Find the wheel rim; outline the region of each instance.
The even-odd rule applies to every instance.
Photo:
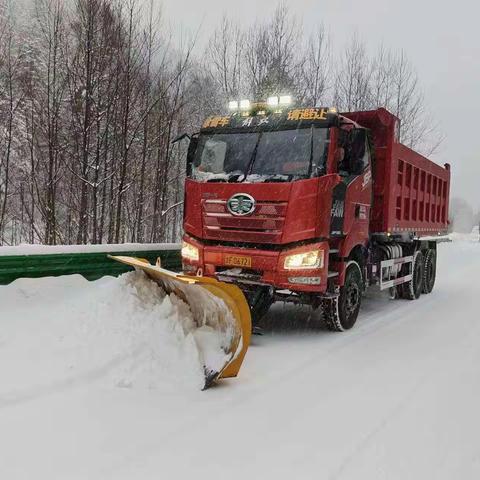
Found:
[[[359,304],[360,296],[360,291],[357,284],[351,281],[347,287],[345,308],[346,307],[347,318],[350,318],[355,312]]]

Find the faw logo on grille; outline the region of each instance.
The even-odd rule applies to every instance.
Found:
[[[243,193],[239,193],[232,196],[227,202],[227,207],[230,213],[237,216],[241,216],[248,215],[254,212],[256,204],[255,199],[251,196],[247,194]]]

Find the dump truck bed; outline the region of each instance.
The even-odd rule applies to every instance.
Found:
[[[400,124],[398,118],[382,108],[372,111],[349,113],[344,115],[370,130],[375,148],[373,163],[374,197],[370,221],[370,233],[392,234],[410,232],[418,236],[446,233],[448,224],[448,210],[450,183],[450,168],[448,164],[442,167],[397,141]]]

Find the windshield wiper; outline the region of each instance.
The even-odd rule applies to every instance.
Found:
[[[244,173],[241,173],[237,174],[231,174],[224,177],[217,177],[211,178],[206,180],[207,183],[223,183],[221,182],[228,183],[234,183],[238,182],[240,178],[240,177],[244,177],[240,181],[244,181],[245,177]]]
[[[232,175],[228,178],[228,182],[230,183],[234,183],[239,182],[240,177],[243,177],[241,181],[243,182],[245,179],[245,174],[241,173],[240,174],[236,174]]]

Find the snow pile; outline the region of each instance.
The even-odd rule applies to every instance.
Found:
[[[6,287],[0,288],[0,398],[5,399],[22,395],[33,386],[70,385],[86,379],[126,388],[202,388],[204,381],[204,367],[217,371],[225,362],[225,351],[230,342],[232,333],[229,328],[223,328],[223,333],[213,327],[215,318],[211,312],[202,313],[194,303],[192,309],[183,301],[173,294],[168,295],[157,285],[140,272],[131,272],[117,279],[107,277],[95,282],[88,282],[78,275],[57,278],[21,279]]]

